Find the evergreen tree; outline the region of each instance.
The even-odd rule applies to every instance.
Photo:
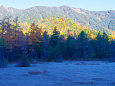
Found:
[[[4,54],[4,48],[6,47],[4,41],[5,40],[1,38],[0,41],[0,68],[7,67],[6,58],[4,56],[5,52]]]
[[[110,46],[110,44],[108,36],[104,31],[103,35],[104,45],[103,44],[104,48],[104,58],[109,58],[110,54],[109,44]]]
[[[110,56],[109,61],[111,62],[115,62],[115,40],[112,40],[109,48],[110,50]]]
[[[64,58],[66,54],[66,40],[63,34],[62,36],[61,34],[60,39],[60,52],[63,57]]]
[[[43,34],[43,39],[42,46],[41,59],[45,61],[48,60],[49,54],[48,50],[49,48],[49,36],[47,31],[46,30]]]
[[[60,52],[60,33],[56,28],[55,26],[53,33],[53,34],[50,39],[50,53],[49,60],[53,60],[58,61],[62,59],[62,56]]]
[[[80,58],[84,58],[88,57],[88,44],[89,36],[83,31],[81,31],[81,32],[78,36],[77,40],[78,44],[78,50],[77,48],[78,57]]]
[[[56,26],[53,32],[53,34],[50,39],[50,44],[53,48],[57,46],[58,44],[59,46],[60,37],[60,33],[56,28]]]
[[[102,34],[99,32],[96,38],[95,47],[96,57],[99,58],[108,58],[109,56],[109,39],[107,34],[105,33]]]
[[[66,54],[65,59],[72,59],[73,53],[74,55],[75,48],[74,43],[75,45],[75,38],[73,36],[69,35],[66,41]]]

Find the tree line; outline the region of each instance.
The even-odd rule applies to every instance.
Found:
[[[97,36],[93,40],[85,31],[81,31],[79,35],[78,35],[75,33],[70,33],[69,29],[68,32],[67,36],[61,35],[60,36],[60,32],[55,26],[53,32],[49,35],[47,31],[45,31],[41,28],[39,28],[37,27],[39,26],[32,22],[29,33],[23,33],[18,23],[18,17],[17,17],[13,20],[13,22],[10,17],[4,17],[0,22],[0,67],[7,66],[5,65],[9,62],[19,62],[24,64],[26,62],[27,64],[29,60],[30,62],[39,61],[56,61],[60,62],[66,60],[88,60],[99,59],[97,60],[108,59],[106,60],[112,59],[113,61],[115,54],[115,47],[114,49],[115,41],[113,40],[109,41],[109,37],[104,31],[103,33],[99,32]],[[12,22],[11,24],[11,20]]]

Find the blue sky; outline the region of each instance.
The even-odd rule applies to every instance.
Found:
[[[115,10],[115,0],[0,0],[0,5],[6,6],[8,7],[12,7],[20,9],[24,9],[35,6],[62,6],[64,5],[73,7],[78,8],[82,8],[88,10],[100,11],[103,10]]]

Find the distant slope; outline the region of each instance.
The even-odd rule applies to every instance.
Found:
[[[60,17],[64,17],[75,21],[80,23],[83,26],[88,26],[88,28],[98,30],[105,31],[108,27],[108,29],[115,30],[115,11],[109,10],[111,11],[89,11],[79,8],[74,8],[66,6],[56,7],[52,7],[38,6],[27,9],[22,10],[20,9],[11,8],[0,6],[0,18],[3,18],[3,16],[12,16],[14,17],[18,16],[19,17],[19,21],[21,22],[25,22],[25,21],[29,23],[41,21],[44,19],[55,15],[56,16]]]
[[[60,35],[64,35],[66,38],[69,34],[73,36],[78,36],[81,31],[83,31],[87,33],[91,38],[95,38],[97,35],[99,31],[97,30],[92,30],[90,29],[86,26],[82,26],[77,22],[75,22],[72,20],[62,17],[58,18],[60,17],[57,18],[56,16],[52,16],[54,17],[51,17],[44,19],[43,20],[38,22],[37,25],[38,23],[38,28],[41,28],[43,32],[46,31],[47,31],[51,36],[55,27],[56,27],[60,33]],[[20,23],[19,23],[22,28],[23,28],[23,32],[26,33],[30,32],[30,29],[31,25],[26,22],[24,22],[23,25]],[[109,30],[107,31],[106,29],[106,31],[109,35],[110,31]]]

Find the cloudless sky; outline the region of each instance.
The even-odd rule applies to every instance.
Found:
[[[55,6],[59,7],[57,6],[62,6],[64,5],[73,7],[78,8],[82,8],[88,10],[96,11],[107,10],[115,10],[115,0],[0,0],[0,5],[6,6],[8,7],[12,7],[20,9],[24,9],[36,6]]]

